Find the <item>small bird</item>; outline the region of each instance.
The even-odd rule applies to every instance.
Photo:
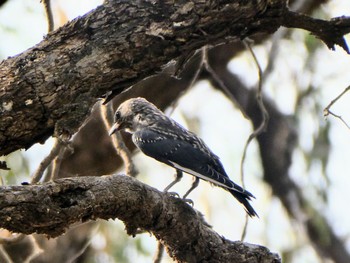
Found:
[[[122,103],[115,112],[115,122],[108,133],[111,135],[117,131],[124,130],[132,134],[132,139],[135,145],[145,154],[176,169],[176,179],[163,190],[168,191],[172,186],[181,180],[182,171],[195,176],[195,180],[191,187],[184,196],[184,199],[199,183],[199,179],[205,180],[230,192],[239,202],[243,204],[247,213],[251,217],[258,216],[249,202],[250,198],[255,198],[252,194],[230,180],[219,159],[200,138],[193,133],[187,130],[179,124],[167,116],[153,104],[142,98],[132,98]]]

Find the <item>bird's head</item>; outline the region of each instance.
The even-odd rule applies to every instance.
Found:
[[[114,123],[109,131],[109,135],[111,135],[117,131],[124,130],[130,133],[133,133],[138,130],[149,126],[155,123],[158,118],[163,118],[164,114],[154,105],[143,98],[134,98],[127,100],[121,104],[118,108],[115,113],[114,119]]]

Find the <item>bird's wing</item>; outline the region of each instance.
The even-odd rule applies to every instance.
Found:
[[[142,152],[151,157],[157,160],[172,166],[183,171],[222,187],[240,192],[245,192],[242,188],[231,181],[227,175],[218,157],[210,151],[208,147],[197,137],[193,134],[179,133],[167,130],[167,133],[152,128],[148,128],[135,132],[133,135],[133,141]]]

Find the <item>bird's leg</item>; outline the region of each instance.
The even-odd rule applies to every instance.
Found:
[[[192,184],[191,188],[187,191],[183,197],[183,199],[187,199],[186,198],[190,193],[192,191],[199,185],[199,177],[195,177],[195,180]]]
[[[169,192],[167,191],[173,186],[180,181],[183,175],[182,171],[178,169],[176,169],[176,171],[175,180],[168,185],[163,191],[165,192]]]

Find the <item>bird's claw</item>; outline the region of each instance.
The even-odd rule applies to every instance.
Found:
[[[192,205],[190,206],[194,206],[194,201],[193,203],[192,199],[189,199],[185,197],[181,198],[179,194],[175,192],[166,192],[164,193],[172,197],[179,198],[183,201],[190,204]]]
[[[183,201],[187,203],[191,204],[192,208],[194,205],[194,201],[193,203],[192,199],[182,198]]]
[[[165,193],[170,196],[178,198],[180,198],[180,195],[178,193],[174,192],[168,192],[166,191]]]

